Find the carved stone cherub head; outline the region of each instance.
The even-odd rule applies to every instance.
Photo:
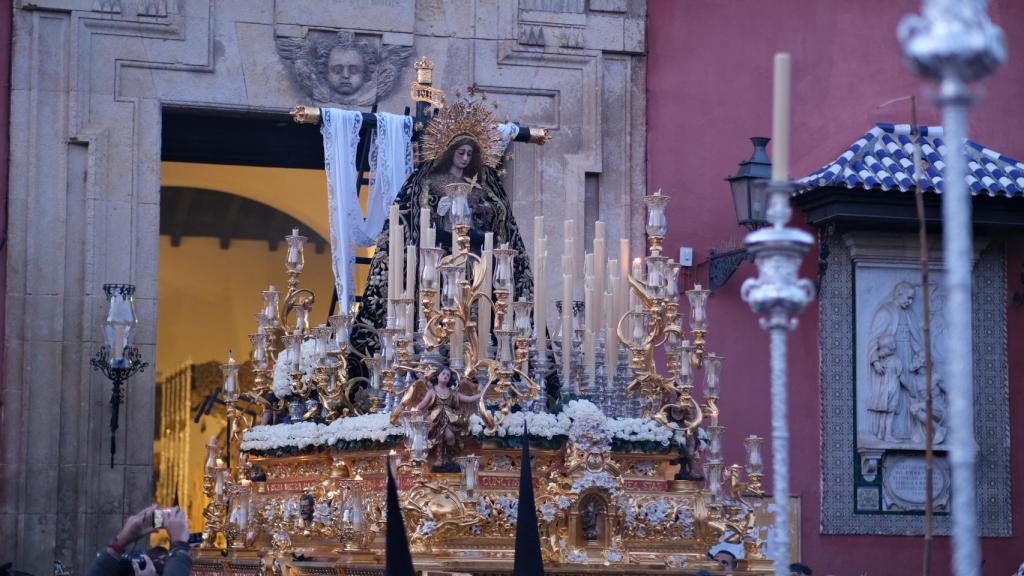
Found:
[[[374,41],[359,37],[348,31],[341,31],[333,34],[313,33],[306,37],[278,37],[277,42],[278,53],[287,64],[293,77],[306,94],[318,102],[352,105],[369,105],[387,96],[392,90],[402,67],[411,52],[411,47],[405,46],[377,45]]]
[[[333,37],[333,42],[325,43],[321,55],[323,66],[325,67],[328,84],[335,93],[342,96],[350,96],[358,93],[366,87],[373,87],[377,64],[377,53],[375,48],[365,41],[357,40],[353,33],[342,31]]]

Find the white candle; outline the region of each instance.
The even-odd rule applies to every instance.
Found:
[[[594,321],[593,329],[596,334],[603,319],[602,308],[603,310],[603,297],[605,290],[605,266],[606,262],[605,241],[606,227],[603,221],[599,220],[595,222],[595,236],[593,244],[594,264],[594,292],[596,296],[595,300]]]
[[[630,251],[630,242],[628,238],[620,238],[619,257],[619,268],[620,288],[616,294],[618,302],[616,315],[621,318],[628,308],[628,295],[630,291],[627,279],[629,273]]]
[[[413,300],[413,304],[406,307],[406,332],[407,336],[411,337],[414,330],[413,322],[415,306],[415,297],[416,275],[418,270],[417,261],[417,250],[414,245],[407,246],[405,270],[406,271],[405,286],[405,299]]]
[[[617,319],[614,314],[614,309],[615,293],[610,290],[604,294],[605,349],[604,351],[605,359],[605,376],[608,378],[613,378],[616,372],[618,343],[618,339],[616,330],[617,324]]]
[[[477,334],[480,358],[490,358],[490,352],[489,348],[491,328],[491,304],[485,299],[479,299]],[[488,297],[492,296],[493,253],[494,239],[492,231],[485,233],[482,257],[484,268],[484,278],[481,287],[482,293]]]
[[[229,349],[228,360],[229,369],[227,370],[224,385],[224,393],[231,394],[235,393],[237,389],[236,374],[236,370],[235,368],[236,362],[233,356],[233,352]]]
[[[388,263],[389,267],[388,280],[388,290],[387,294],[389,300],[395,298],[397,294],[396,289],[398,280],[395,274],[397,267],[397,256],[401,253],[399,248],[400,240],[398,235],[399,217],[399,209],[397,204],[392,204],[389,208],[389,246]]]
[[[536,216],[534,219],[534,233],[533,237],[534,243],[534,262],[536,263],[542,253],[541,250],[540,242],[544,235],[543,229],[544,225],[544,216]]]
[[[592,328],[596,325],[594,315],[595,302],[594,289],[594,278],[592,274],[586,274],[584,278],[584,339],[583,343],[584,363],[584,369],[588,385],[593,383],[595,372],[595,359],[594,332]],[[587,254],[586,268],[591,271],[593,264],[593,254]]]
[[[571,364],[572,336],[572,274],[563,274],[562,309],[562,337],[561,346],[563,374],[563,380],[562,385],[573,392],[578,393],[577,383],[572,383],[572,387],[568,388],[570,384]]]
[[[546,248],[547,238],[543,236],[540,240],[540,248],[537,267],[535,271],[534,298],[534,323],[536,335],[537,349],[541,354],[546,354],[546,307],[547,303],[546,294],[546,265],[547,255]]]
[[[573,220],[565,220],[563,230],[565,235],[563,253],[563,274],[569,274],[574,277],[574,243],[573,234],[574,224]]]
[[[627,281],[625,287],[625,288],[629,294],[629,305],[631,310],[637,310],[640,305],[640,300],[634,288]],[[642,281],[644,277],[643,270],[643,264],[641,258],[638,257],[633,259],[632,270],[631,276],[635,279]]]
[[[431,220],[429,208],[420,208],[419,227],[419,243],[421,247],[424,247],[429,234]]]
[[[783,181],[788,180],[789,158],[790,90],[790,55],[786,53],[776,53],[774,59],[773,102],[772,172],[772,181]]]

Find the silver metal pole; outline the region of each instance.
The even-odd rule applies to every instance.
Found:
[[[774,524],[771,555],[775,574],[785,576],[789,574],[790,555],[789,520],[789,500],[788,443],[789,439],[787,413],[787,334],[789,330],[789,323],[783,318],[770,320],[770,356],[772,411],[773,489]]]
[[[943,202],[943,238],[948,329],[945,337],[946,354],[962,359],[947,366],[950,412],[949,455],[952,472],[952,503],[953,573],[957,576],[974,576],[980,573],[980,552],[977,523],[975,471],[976,459],[973,406],[973,356],[962,352],[972,350],[971,270],[972,254],[971,202],[965,180],[966,164],[962,146],[967,136],[967,110],[970,100],[967,84],[991,74],[1006,58],[1005,41],[1001,30],[988,20],[985,0],[923,0],[922,16],[908,15],[901,21],[898,32],[908,64],[922,77],[940,82],[938,102],[942,108],[944,136],[948,152],[945,158]]]
[[[787,333],[796,327],[795,318],[814,297],[814,287],[810,281],[798,277],[799,267],[803,257],[813,244],[813,238],[805,231],[786,227],[791,215],[790,198],[795,187],[792,182],[774,182],[769,183],[770,193],[768,219],[773,226],[748,234],[745,242],[748,251],[754,256],[759,276],[745,280],[741,290],[742,297],[755,313],[762,314],[761,327],[769,332],[772,408],[773,503],[774,517],[770,552],[775,576],[788,576],[790,559],[789,548],[789,502],[787,388]]]
[[[941,84],[944,134],[950,151],[945,157],[946,166],[944,177],[946,189],[942,199],[944,226],[943,238],[948,331],[944,344],[947,358],[959,358],[947,366],[950,413],[950,459],[953,486],[952,505],[953,566],[955,575],[974,575],[980,572],[980,557],[975,496],[976,452],[974,425],[972,330],[971,278],[972,256],[971,202],[965,183],[965,158],[961,151],[961,144],[966,138],[966,129],[968,100],[966,87],[958,78],[946,78]]]

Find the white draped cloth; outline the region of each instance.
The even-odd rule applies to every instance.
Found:
[[[371,142],[369,156],[372,178],[370,182],[365,219],[359,204],[356,159],[362,120],[361,112],[324,107],[321,111],[321,122],[328,188],[328,204],[333,268],[340,310],[346,313],[350,308],[354,294],[355,247],[371,246],[383,228],[389,205],[393,203],[413,167],[412,130],[412,117],[383,113],[376,114],[377,126],[376,136]]]

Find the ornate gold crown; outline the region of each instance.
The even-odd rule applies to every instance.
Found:
[[[482,164],[496,169],[505,150],[505,144],[498,128],[498,124],[485,102],[487,96],[474,86],[469,89],[469,95],[463,99],[457,90],[455,104],[438,111],[428,124],[422,137],[422,153],[425,160],[432,161],[441,157],[456,138],[462,136],[471,138],[479,145]]]

